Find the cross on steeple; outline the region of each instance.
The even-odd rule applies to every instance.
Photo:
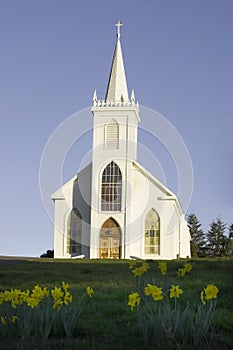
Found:
[[[115,49],[113,58],[112,63],[110,74],[105,100],[108,102],[119,102],[128,101],[129,100],[128,95],[127,85],[124,67],[120,38],[120,28],[122,24],[119,20],[116,25],[117,29],[117,37]],[[123,97],[123,101],[122,100],[122,95]]]
[[[120,27],[124,25],[119,21],[118,20],[117,24],[114,25],[117,27],[117,38],[120,39]]]

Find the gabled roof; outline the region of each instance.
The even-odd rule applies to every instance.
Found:
[[[122,25],[119,21],[117,25],[118,29],[117,40],[114,55],[113,57],[111,70],[108,85],[106,95],[106,99],[105,97],[106,102],[128,101],[129,100],[128,96],[128,92],[125,72],[123,59],[120,39],[120,35],[119,28]]]
[[[136,170],[137,170],[140,172],[152,183],[164,193],[164,197],[158,198],[160,200],[165,200],[163,201],[170,200],[174,200],[177,206],[177,208],[180,213],[180,214],[184,215],[180,204],[178,198],[175,193],[174,193],[169,189],[162,183],[153,175],[136,161],[133,161],[132,163]]]
[[[73,185],[73,184],[76,179],[77,181],[79,177],[90,168],[92,167],[92,163],[90,163],[77,174],[74,176],[68,181],[58,189],[51,195],[51,199],[54,200],[64,200],[65,198],[64,192],[69,186]]]

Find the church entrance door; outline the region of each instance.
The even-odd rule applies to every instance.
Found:
[[[109,218],[103,225],[100,231],[99,242],[99,257],[102,259],[119,259],[121,256],[121,230],[119,226],[115,220],[111,218]]]

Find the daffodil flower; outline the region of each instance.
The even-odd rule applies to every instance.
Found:
[[[158,265],[158,267],[163,275],[166,275],[167,271],[167,266],[166,262],[159,262]]]
[[[92,296],[94,292],[94,291],[91,287],[87,287],[86,292],[89,297],[92,298]]]
[[[184,277],[186,273],[186,269],[184,268],[179,268],[177,272],[178,276],[180,277]]]
[[[68,283],[62,282],[62,288],[65,290],[63,291],[67,291],[70,287]]]
[[[136,265],[137,261],[136,263],[136,260],[133,260],[129,261],[129,269],[133,269]]]
[[[170,291],[170,298],[179,298],[179,297],[183,292],[183,290],[178,287],[180,286],[176,285],[172,285],[169,291]]]
[[[210,284],[205,288],[204,289],[201,293],[200,298],[203,304],[206,304],[206,301],[213,299],[216,299],[217,297],[217,295],[219,291],[217,287],[213,284]]]
[[[6,318],[2,316],[1,317],[1,323],[4,327],[6,324]]]
[[[192,269],[192,264],[190,263],[186,263],[185,265],[184,263],[184,269],[187,271],[185,272],[190,272]]]
[[[138,292],[136,292],[131,294],[130,293],[128,303],[127,305],[131,307],[131,309],[132,311],[135,306],[140,304],[140,300],[141,300]]]
[[[16,322],[17,320],[18,322],[18,317],[17,316],[13,316],[11,317],[11,321],[14,325]]]

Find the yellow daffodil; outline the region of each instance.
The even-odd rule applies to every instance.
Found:
[[[147,284],[147,288],[146,286],[144,290],[146,296],[148,296],[152,294],[155,289],[156,286],[149,284]]]
[[[167,271],[167,266],[166,262],[159,262],[158,265],[158,267],[163,275],[166,275]]]
[[[53,308],[58,309],[60,309],[63,303],[63,300],[62,299],[64,295],[64,293],[61,289],[60,287],[55,287],[55,288],[51,290],[51,294],[54,301]]]
[[[6,318],[2,316],[1,317],[1,323],[4,327],[6,324]]]
[[[213,284],[209,284],[205,289],[204,287],[204,291],[201,292],[200,298],[203,304],[207,304],[206,303],[207,300],[216,299],[217,297],[217,295],[219,291],[217,287]]]
[[[163,293],[162,288],[155,286],[156,285],[147,284],[147,287],[145,287],[144,291],[147,296],[151,295],[152,297],[155,301],[159,300],[163,300]]]
[[[64,304],[68,305],[68,303],[71,303],[73,298],[70,292],[66,292],[64,298]]]
[[[177,286],[173,285],[172,285],[169,291],[170,291],[170,298],[179,298],[179,297],[183,292],[183,290],[178,287],[180,286],[176,285]]]
[[[217,295],[219,291],[217,287],[215,285],[211,284],[212,285],[206,285],[208,286],[204,289],[206,297],[207,300],[214,299],[218,298],[217,297]]]
[[[162,288],[158,287],[157,286],[155,290],[152,294],[152,296],[153,300],[157,301],[159,300],[163,300],[163,295]]]
[[[184,277],[186,273],[191,271],[192,270],[192,266],[191,263],[186,263],[183,268],[178,268],[178,269],[177,273],[179,277]]]
[[[18,322],[18,317],[16,316],[12,316],[11,319],[11,323],[15,324],[16,322],[17,320]]]
[[[70,287],[70,285],[68,283],[62,282],[62,289],[63,287],[64,291],[67,291]]]
[[[147,262],[143,262],[142,265],[142,267],[146,270],[150,269],[150,266]]]
[[[32,298],[36,298],[39,299],[43,298],[43,291],[42,289],[39,285],[35,285],[32,291],[31,296]]]
[[[60,299],[56,299],[54,302],[53,307],[55,309],[60,309],[63,303],[63,301],[60,297]]]
[[[186,273],[187,272],[185,268],[179,268],[177,272],[178,276],[180,277],[184,277]]]
[[[133,270],[132,271],[135,277],[140,276],[138,277],[143,276],[141,275],[147,271],[146,267],[142,266],[141,266],[139,267],[138,267]]]
[[[18,289],[11,289],[10,293],[12,294],[10,294],[11,300],[11,304],[13,308],[16,308],[19,303],[20,305],[20,299],[21,291]]]
[[[187,271],[185,272],[190,272],[192,269],[192,264],[190,263],[186,263],[185,265],[184,263],[184,269]]]
[[[28,290],[24,291],[22,291],[21,294],[21,301],[23,304],[23,302],[27,303],[30,297],[30,291]]]
[[[40,302],[41,299],[30,297],[27,299],[27,305],[32,308],[33,308],[37,307]]]
[[[89,297],[92,298],[92,296],[94,292],[94,291],[91,287],[87,287],[86,292]]]
[[[134,268],[136,269],[132,270],[132,274],[133,273],[135,277],[140,276],[141,276],[141,273],[139,268]]]
[[[4,301],[11,301],[12,297],[11,291],[6,290],[4,293]]]
[[[131,294],[130,293],[128,303],[127,305],[131,307],[131,309],[132,311],[135,306],[140,304],[140,297],[138,293],[139,292],[136,292]]]
[[[43,297],[49,297],[49,290],[48,292],[47,287],[45,287],[42,289]]]
[[[130,260],[129,263],[129,269],[133,269],[136,265],[137,264],[136,260]]]
[[[64,296],[64,292],[62,291],[60,287],[55,287],[55,288],[51,290],[51,294],[53,298],[55,301],[63,297]]]

